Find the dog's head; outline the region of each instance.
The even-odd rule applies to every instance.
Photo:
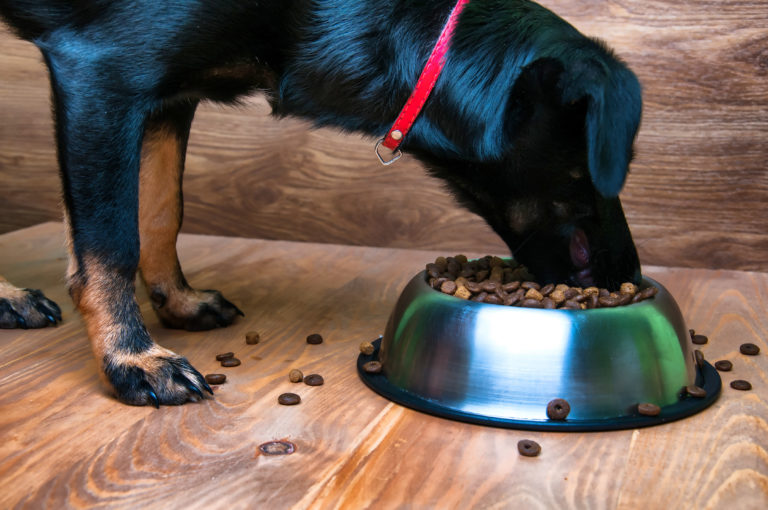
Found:
[[[563,63],[561,59],[541,58],[524,67],[517,77],[505,104],[499,133],[506,144],[497,157],[476,157],[474,161],[423,156],[433,173],[447,181],[461,203],[483,217],[507,244],[516,259],[527,266],[541,282],[564,282],[584,286],[596,285],[613,289],[627,281],[639,283],[641,265],[618,196],[624,182],[633,153],[632,145],[640,122],[641,101],[639,85],[634,75],[620,62],[611,59],[609,68],[595,61]],[[466,134],[472,133],[472,126],[465,123]],[[480,126],[478,131],[488,133],[488,126]]]

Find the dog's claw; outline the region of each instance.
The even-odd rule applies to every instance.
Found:
[[[27,323],[23,316],[18,313],[12,308],[10,310],[20,328],[25,330],[28,329]]]
[[[191,383],[190,382],[187,386],[188,390],[189,390],[198,395],[199,399],[203,400],[204,396],[202,392],[198,387]]]
[[[62,320],[60,308],[53,302],[44,298],[44,296],[39,296],[46,301],[38,301],[35,306],[36,309],[47,318],[50,323],[55,325]]]

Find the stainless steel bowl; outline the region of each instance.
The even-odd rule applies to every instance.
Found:
[[[384,366],[381,374],[359,373],[368,385],[389,398],[418,409],[451,418],[503,426],[540,429],[554,428],[580,430],[626,428],[660,423],[692,414],[713,403],[720,391],[720,377],[707,362],[697,367],[690,344],[690,336],[675,300],[661,284],[645,277],[641,286],[655,285],[660,291],[653,299],[622,307],[585,310],[548,310],[513,307],[467,301],[431,289],[424,272],[417,274],[404,289],[390,317],[383,339],[372,357],[360,356],[358,364],[377,358]],[[566,420],[549,420],[546,413],[547,403],[556,398],[566,399],[572,408]],[[639,416],[636,404],[648,402],[663,408],[658,417]],[[706,398],[687,397],[683,388],[694,383],[707,389]]]

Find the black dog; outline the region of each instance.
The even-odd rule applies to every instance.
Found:
[[[215,291],[196,291],[187,284],[176,257],[175,244],[181,218],[181,179],[189,127],[200,99],[232,102],[245,93],[264,91],[277,116],[292,115],[376,137],[386,133],[408,97],[453,4],[453,0],[375,2],[368,0],[0,0],[0,14],[18,35],[39,46],[50,73],[60,167],[71,250],[68,282],[107,382],[121,401],[132,404],[178,404],[201,397],[207,386],[198,372],[182,357],[155,344],[146,332],[134,294],[134,276],[139,268],[158,315],[166,326],[197,330],[229,325],[240,311]],[[627,172],[641,111],[640,87],[635,76],[600,43],[586,37],[547,10],[531,2],[516,0],[473,0],[461,13],[441,77],[401,148],[422,160],[433,174],[445,180],[463,205],[483,217],[539,280],[614,287],[620,282],[640,279],[638,258],[617,196]],[[5,324],[42,325],[59,319],[50,301],[0,280],[0,315]]]

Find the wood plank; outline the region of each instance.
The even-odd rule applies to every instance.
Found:
[[[768,211],[764,206],[768,192],[768,92],[764,86],[768,67],[765,52],[768,0],[730,2],[725,10],[721,1],[699,0],[693,2],[609,0],[548,0],[542,1],[585,33],[606,39],[638,74],[644,87],[644,117],[637,144],[637,157],[623,194],[626,212],[645,264],[768,271]],[[411,160],[383,169],[372,156],[372,141],[326,129],[310,130],[303,120],[271,120],[265,100],[254,96],[237,109],[203,105],[193,126],[185,185],[186,232],[376,246],[449,250],[503,251],[503,244],[478,217],[465,213],[417,163]],[[0,203],[0,233],[58,217],[59,192],[45,74],[38,51],[30,44],[16,41],[0,26],[0,179],[3,183],[3,199]],[[329,147],[327,139],[338,141]]]
[[[711,337],[702,349],[709,360],[732,359],[734,372],[722,374],[726,389],[712,408],[682,421],[647,429],[597,433],[552,433],[505,430],[453,422],[425,415],[392,403],[367,389],[354,372],[358,342],[378,336],[402,287],[436,252],[240,239],[185,234],[180,237],[181,262],[192,285],[220,289],[246,312],[246,317],[229,328],[199,334],[161,329],[143,290],[137,295],[151,334],[163,345],[183,354],[204,373],[226,370],[229,380],[206,402],[158,409],[123,406],[105,394],[99,382],[80,318],[74,313],[61,280],[66,264],[61,224],[50,223],[0,236],[0,268],[8,280],[42,289],[62,305],[65,321],[59,327],[31,331],[0,330],[0,482],[0,508],[99,508],[291,508],[764,508],[768,503],[768,283],[768,273],[647,267],[645,273],[663,283],[676,297],[689,326]],[[259,443],[284,437],[296,444],[297,452],[280,458],[256,455]],[[294,367],[324,375],[326,384],[315,388],[288,382],[287,372]],[[520,438],[536,439],[544,450],[539,458],[520,458],[515,449]],[[244,362],[239,368],[222,369],[214,359],[216,352],[235,351]],[[304,401],[297,407],[278,406],[275,397],[286,390],[299,393]],[[761,347],[761,355],[749,358],[738,353],[739,344],[750,341]],[[726,386],[735,378],[750,379],[755,389],[742,393]],[[250,330],[260,330],[263,341],[259,345],[246,346],[243,335]],[[303,337],[313,331],[325,335],[324,344],[307,345]]]

